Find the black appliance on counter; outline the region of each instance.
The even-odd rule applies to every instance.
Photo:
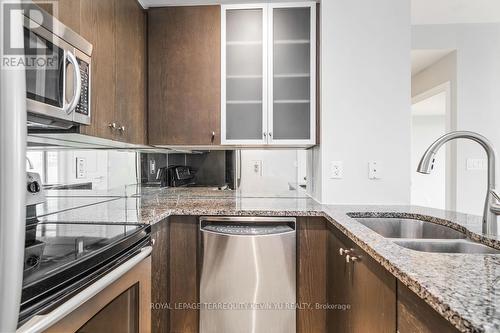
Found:
[[[47,313],[56,308],[115,268],[140,252],[142,248],[150,245],[151,226],[147,225],[130,223],[115,223],[69,222],[61,221],[51,223],[45,222],[40,222],[36,215],[36,205],[44,203],[45,199],[39,176],[34,173],[28,173],[27,196],[27,211],[23,282],[19,320],[19,327],[35,315]]]
[[[169,167],[165,167],[159,168],[157,174],[157,178],[160,182],[160,187],[175,187],[193,185],[196,183],[194,181],[196,173],[191,167],[187,166],[171,166]]]

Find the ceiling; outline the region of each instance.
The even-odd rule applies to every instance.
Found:
[[[446,95],[445,91],[440,93],[432,96],[419,102],[412,105],[412,116],[441,116],[446,114]]]
[[[500,0],[411,0],[411,7],[412,24],[416,25],[425,24],[444,24],[467,23],[483,23],[500,22]]]
[[[437,62],[444,57],[455,50],[449,49],[431,49],[421,50],[411,50],[411,75],[419,74],[418,73]]]

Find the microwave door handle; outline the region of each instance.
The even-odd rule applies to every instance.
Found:
[[[76,107],[80,99],[81,89],[81,79],[80,68],[77,59],[71,51],[67,51],[66,54],[67,60],[73,65],[74,73],[73,96],[72,101],[67,104],[64,108],[64,110],[68,115],[72,113]]]

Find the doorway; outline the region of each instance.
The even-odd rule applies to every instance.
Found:
[[[447,150],[450,148],[445,146],[436,154],[436,160],[433,172],[427,176],[416,172],[416,169],[421,158],[425,151],[436,139],[444,134],[448,131],[449,109],[450,92],[449,84],[434,88],[415,97],[412,102],[411,131],[411,204],[415,205],[435,208],[440,209],[448,209],[448,202],[449,190],[447,190],[447,170],[449,167],[448,155]]]

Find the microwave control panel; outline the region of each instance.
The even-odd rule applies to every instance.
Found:
[[[77,59],[80,68],[81,80],[81,93],[79,102],[76,107],[75,112],[84,115],[88,116],[90,107],[90,84],[89,86],[90,78],[90,67],[88,63],[80,59]]]

